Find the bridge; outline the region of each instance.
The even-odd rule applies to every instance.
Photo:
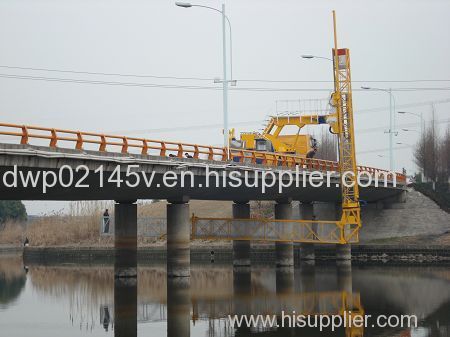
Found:
[[[19,200],[115,200],[114,223],[116,258],[118,276],[136,276],[136,266],[137,199],[163,199],[168,201],[167,212],[167,259],[169,276],[190,276],[189,246],[190,237],[232,239],[236,265],[250,265],[250,240],[276,241],[277,266],[293,266],[293,242],[300,242],[302,246],[302,256],[306,259],[314,259],[314,243],[337,243],[337,259],[348,260],[350,256],[350,243],[358,241],[358,228],[342,226],[338,208],[333,219],[315,219],[313,202],[319,201],[333,203],[341,201],[339,166],[337,162],[302,157],[294,155],[184,143],[42,127],[1,123],[0,128],[0,173],[3,178],[5,193],[0,194],[0,199]],[[404,199],[406,180],[404,175],[366,166],[358,166],[357,170],[361,175],[360,199],[367,203],[385,203],[400,202]],[[188,208],[190,199],[233,201],[233,219],[207,219],[196,216],[192,218]],[[249,200],[271,200],[275,202],[275,219],[259,227],[260,221],[251,218]],[[247,175],[251,184],[233,187],[233,178],[228,174],[232,171]],[[290,203],[294,200],[300,201],[301,220],[292,220],[292,208]],[[322,184],[327,176],[331,184],[315,187],[314,174],[322,173]],[[286,171],[297,177],[300,183],[287,186]],[[27,185],[22,177],[40,177],[41,181],[33,186]],[[118,175],[133,178],[129,185],[118,183]],[[165,177],[169,171],[173,172],[175,184],[168,186]],[[43,192],[44,177],[59,177],[50,181]],[[263,174],[269,178],[269,185],[263,191]],[[139,180],[130,170],[130,166],[140,172]],[[223,183],[216,187],[217,175]],[[385,181],[384,185],[376,186],[377,180]],[[277,235],[267,235],[269,229]],[[279,185],[286,185],[280,192]],[[78,188],[74,182],[82,182]]]

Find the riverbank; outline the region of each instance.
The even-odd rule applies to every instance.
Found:
[[[430,246],[426,247],[420,246],[378,245],[352,245],[352,262],[358,264],[450,264],[450,246]],[[23,250],[24,262],[29,264],[88,263],[114,263],[114,249],[110,247],[51,247],[47,248],[39,247],[27,247]],[[191,248],[191,262],[232,262],[232,246],[211,245],[213,246],[195,246]],[[144,247],[138,248],[138,263],[164,262],[166,258],[166,249],[163,245],[159,247]],[[255,245],[252,247],[251,258],[253,263],[271,263],[275,261],[275,251],[273,245]],[[335,260],[335,246],[322,246],[316,248],[316,259],[317,263]],[[295,246],[294,251],[295,259],[299,262],[300,252],[299,247]]]

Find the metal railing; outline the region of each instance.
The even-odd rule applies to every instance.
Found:
[[[51,148],[71,148],[63,145],[72,144],[76,150],[85,150],[89,146],[95,146],[94,150],[105,152],[136,153],[166,157],[202,159],[213,161],[230,161],[242,163],[258,164],[275,167],[289,167],[293,168],[297,166],[302,169],[325,171],[339,171],[339,166],[337,162],[325,160],[301,157],[296,155],[240,149],[227,149],[222,147],[149,139],[79,131],[34,126],[0,123],[0,136],[14,137],[23,145],[37,145],[30,142],[39,140],[48,141],[45,145]],[[358,166],[358,171],[370,174],[374,177],[387,177],[392,181],[394,177],[385,170],[364,166]],[[396,172],[396,181],[403,184],[406,180],[405,175]]]
[[[156,217],[137,217],[137,232],[138,236],[156,239],[165,239],[167,232],[167,222],[166,218]],[[114,235],[114,228],[115,218],[113,214],[109,216],[102,216],[101,218],[99,230],[100,230],[100,235],[105,236],[110,236]]]
[[[343,225],[338,221],[283,220],[260,218],[241,219],[227,218],[203,218],[193,215],[191,219],[191,239],[224,240],[244,240],[274,242],[328,243],[334,244],[357,243],[359,238],[357,226]],[[138,233],[139,236],[148,237],[156,239],[165,239],[167,231],[167,222],[165,218],[138,217],[137,221]],[[101,217],[100,230],[101,235],[114,235],[114,215],[106,217]]]

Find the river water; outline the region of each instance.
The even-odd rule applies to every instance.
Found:
[[[448,267],[420,267],[368,266],[338,267],[334,265],[300,266],[293,269],[278,269],[274,267],[257,265],[250,268],[233,269],[232,265],[205,264],[192,266],[190,281],[167,280],[164,265],[139,265],[138,281],[114,282],[114,267],[106,265],[87,266],[74,264],[51,266],[32,265],[24,267],[21,256],[0,256],[0,337],[118,336],[163,336],[176,337],[199,336],[347,336],[360,336],[439,337],[450,336],[450,271]],[[227,317],[231,315],[251,314],[278,315],[283,311],[287,314],[309,314],[340,315],[345,310],[376,316],[415,314],[419,320],[417,328],[369,326],[365,328],[339,328],[333,332],[329,328],[321,332],[316,328],[263,327],[261,323],[256,327],[232,327]]]

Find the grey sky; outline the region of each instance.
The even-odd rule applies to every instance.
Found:
[[[331,65],[325,60],[302,60],[300,54],[330,55],[332,44],[332,8],[337,10],[339,46],[351,48],[353,81],[380,80],[450,79],[450,3],[446,1],[391,0],[361,1],[228,0],[226,4],[233,31],[233,58],[234,76],[238,81],[238,87],[317,88],[332,88],[332,83],[239,83],[239,79],[332,80]],[[64,1],[33,1],[1,0],[0,5],[0,65],[146,75],[213,78],[222,76],[221,43],[221,19],[219,14],[200,8],[182,9],[169,0],[135,1]],[[222,139],[220,127],[136,134],[135,130],[168,128],[193,125],[220,124],[222,120],[222,91],[150,88],[47,82],[0,78],[2,122],[31,124],[90,131],[122,131],[151,138],[177,140],[219,145]],[[357,152],[388,148],[388,138],[381,129],[388,126],[388,109],[363,112],[367,109],[389,106],[387,93],[354,91],[355,122],[357,130],[381,128],[375,131],[358,134]],[[232,91],[230,95],[230,123],[262,120],[274,110],[276,99],[327,98],[327,92],[270,92]],[[215,86],[211,81],[185,81],[148,78],[143,79],[51,73],[0,68],[0,73],[98,80],[165,84]],[[450,91],[415,91],[411,92],[394,92],[398,105],[450,98]],[[360,164],[388,168],[386,152],[361,153],[357,158]],[[374,87],[450,87],[450,82],[418,83],[366,83]],[[396,168],[412,170],[411,149],[406,148],[396,151]],[[449,120],[450,103],[436,104],[436,120]],[[414,144],[418,133],[400,133],[395,142]],[[417,113],[422,111],[426,119],[430,119],[430,105],[400,109]],[[54,204],[26,203],[32,213],[52,208]],[[198,0],[194,3],[220,7],[221,1]],[[418,122],[411,116],[397,116],[397,123]],[[237,130],[257,130],[262,124],[239,126]],[[365,83],[355,82],[352,86],[356,89]]]

